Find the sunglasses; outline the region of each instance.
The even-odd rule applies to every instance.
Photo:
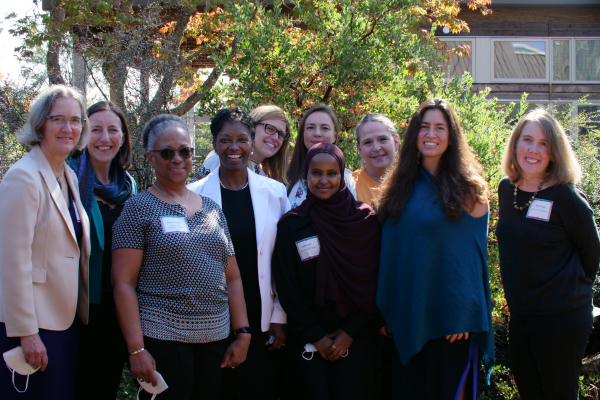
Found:
[[[175,156],[176,153],[178,153],[182,159],[188,159],[193,156],[194,152],[194,148],[190,147],[184,147],[178,150],[175,150],[167,148],[159,150],[151,150],[151,152],[158,152],[160,156],[163,160],[172,160]]]
[[[264,125],[265,132],[269,135],[271,136],[277,133],[279,140],[284,141],[288,139],[290,135],[287,132],[278,130],[276,127],[270,124],[261,122],[257,122],[257,125]]]

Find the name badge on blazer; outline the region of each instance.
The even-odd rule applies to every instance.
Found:
[[[162,216],[161,219],[164,234],[181,233],[189,233],[189,229],[186,218],[183,216]]]
[[[296,242],[297,249],[300,257],[302,261],[306,261],[319,256],[320,252],[320,244],[317,236],[313,236]]]

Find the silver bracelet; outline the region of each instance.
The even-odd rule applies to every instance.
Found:
[[[130,353],[128,354],[131,356],[135,355],[142,352],[146,350],[143,346],[142,348],[141,348]]]

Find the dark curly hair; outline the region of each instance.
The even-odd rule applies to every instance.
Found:
[[[222,108],[211,121],[210,129],[213,136],[213,141],[216,141],[216,138],[222,129],[225,123],[232,123],[239,122],[247,127],[250,133],[252,141],[255,137],[255,130],[256,122],[243,107]]]
[[[144,127],[142,135],[144,149],[147,151],[151,151],[157,139],[159,133],[169,126],[175,126],[182,129],[189,134],[187,126],[182,119],[174,115],[168,114],[164,114],[153,117],[150,121],[148,121]]]

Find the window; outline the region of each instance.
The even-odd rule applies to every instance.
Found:
[[[444,48],[450,54],[450,59],[445,61],[442,65],[445,72],[445,78],[451,78],[456,76],[461,77],[466,71],[473,75],[472,58],[471,56],[473,47],[473,42],[470,40],[444,40]]]
[[[575,81],[600,81],[600,40],[582,40],[576,39],[576,74]]]
[[[553,40],[553,81],[570,81],[570,40],[569,39],[565,40]]]
[[[495,40],[493,43],[493,57],[494,61],[493,68],[493,78],[503,80],[526,80],[524,81],[546,80],[546,41],[515,41]]]

